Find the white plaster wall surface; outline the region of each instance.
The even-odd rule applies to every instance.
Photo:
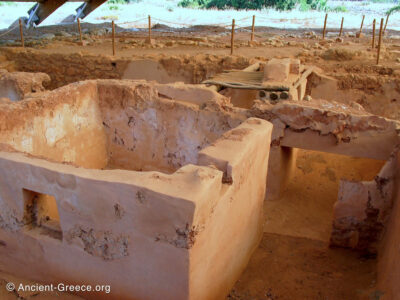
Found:
[[[240,124],[245,118],[244,114],[230,112],[212,101],[214,94],[210,93],[210,101],[204,101],[200,106],[190,101],[176,101],[163,97],[159,97],[159,85],[147,84],[140,82],[126,82],[124,86],[119,87],[112,81],[99,81],[99,102],[106,133],[108,138],[109,167],[137,170],[152,170],[156,169],[165,172],[172,172],[185,164],[197,162],[197,154],[200,150],[213,142],[224,132]],[[179,94],[183,99],[196,97],[196,88],[185,92],[181,90]],[[170,91],[173,87],[169,86],[165,93],[172,95]],[[127,84],[131,84],[130,88],[126,89]],[[130,94],[134,87],[134,95]],[[202,88],[207,92],[207,88]]]
[[[169,99],[158,99],[156,89],[136,83],[108,81],[98,82],[76,83],[48,93],[43,98],[15,103],[1,107],[0,126],[2,133],[1,148],[26,153],[0,152],[0,238],[3,242],[0,248],[0,267],[8,272],[40,282],[54,282],[108,284],[112,285],[112,295],[90,294],[84,296],[94,299],[220,299],[225,296],[245,266],[262,233],[262,211],[272,125],[263,120],[251,119],[242,123],[244,116],[187,103],[179,103]],[[213,137],[210,153],[206,151],[199,166],[194,165],[199,159],[191,152],[183,166],[170,174],[121,170],[101,170],[106,155],[102,152],[96,154],[96,161],[89,164],[81,158],[91,156],[92,144],[109,151],[110,145],[105,142],[106,130],[103,123],[112,120],[114,125],[129,124],[123,115],[127,111],[149,111],[147,117],[156,122],[149,126],[150,133],[165,133],[175,140],[168,147],[198,153],[198,142],[192,138],[202,132]],[[24,226],[25,204],[22,189],[50,195],[56,198],[62,233],[61,240]],[[25,118],[13,121],[8,112],[24,113]],[[84,146],[70,138],[83,132],[80,141]],[[67,155],[71,155],[71,164],[65,164]],[[169,125],[180,125],[174,132]],[[99,136],[102,146],[94,143]],[[144,124],[143,114],[137,118]],[[176,119],[172,118],[174,112],[180,116]],[[98,99],[99,91],[106,92]],[[229,252],[224,248],[230,243]],[[188,122],[194,126],[185,127]]]
[[[257,244],[262,230],[261,214],[264,195],[270,136],[273,126],[262,120],[251,119],[235,129],[245,133],[237,140],[224,136],[220,143],[224,144],[226,139],[234,156],[225,157],[233,182],[227,186],[222,182],[223,172],[212,167],[188,165],[169,175],[156,172],[137,172],[117,170],[98,170],[77,168],[28,157],[17,153],[0,153],[0,178],[1,224],[0,238],[6,245],[1,247],[0,263],[2,268],[19,276],[45,282],[64,281],[74,283],[111,284],[114,293],[104,299],[218,299],[227,293],[239,275]],[[32,232],[23,225],[24,203],[22,188],[52,195],[56,198],[63,235],[62,241]],[[249,217],[249,224],[237,236],[234,215]],[[222,251],[227,241],[217,237],[221,235],[236,237],[226,255]],[[215,259],[218,253],[218,260],[205,265],[191,264],[197,261]],[[213,237],[196,247],[197,236],[205,240],[210,233]],[[257,174],[262,171],[256,180],[245,179],[244,174]],[[217,142],[215,155],[227,151]],[[227,274],[225,266],[234,256],[235,260]],[[212,165],[213,158],[202,159],[204,164]],[[212,288],[204,286],[205,282],[213,282]],[[90,295],[98,299],[105,295]],[[22,264],[30,267],[21,269]]]
[[[105,166],[107,162],[105,139],[105,135],[98,106],[95,100],[97,94],[96,85],[90,82],[83,85],[76,84],[71,87],[47,93],[41,97],[23,100],[3,107],[0,113],[0,120],[2,128],[2,133],[0,137],[0,144],[6,144],[19,151],[60,162],[72,163],[86,167],[93,167],[100,168]],[[12,116],[18,114],[18,119]]]

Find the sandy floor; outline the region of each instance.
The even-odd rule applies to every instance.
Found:
[[[373,289],[375,277],[375,260],[353,251],[328,247],[332,216],[332,208],[336,198],[340,178],[356,180],[371,180],[379,171],[384,162],[309,151],[299,150],[295,173],[282,198],[276,201],[265,203],[265,226],[263,240],[253,256],[246,270],[233,289],[229,299],[253,300],[270,300],[274,299],[285,300],[327,299],[332,300],[355,299],[368,299],[377,292]]]
[[[299,149],[295,172],[293,177],[282,196],[279,200],[265,202],[265,232],[317,240],[328,243],[330,237],[333,206],[337,199],[339,185],[340,179],[355,180],[372,180],[380,170],[384,163],[383,161],[379,161],[305,150]]]
[[[231,292],[227,299],[242,300],[312,300],[377,299],[379,298],[369,298],[377,293],[373,288],[375,277],[375,260],[364,258],[355,253],[341,249],[331,249],[323,242],[305,238],[301,238],[265,233],[259,247],[252,257],[247,268]]]

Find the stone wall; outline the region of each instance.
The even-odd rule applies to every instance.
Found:
[[[12,101],[17,101],[23,99],[27,95],[33,94],[44,91],[46,87],[50,85],[50,78],[47,74],[43,73],[12,72],[8,72],[8,71],[0,68],[0,98],[7,98]]]
[[[378,287],[380,291],[383,291],[383,296],[379,299],[386,300],[394,300],[399,298],[400,292],[400,231],[400,180],[399,182],[400,176],[400,157],[397,153],[396,180],[395,196],[391,213],[390,219],[387,225],[386,230],[378,258]]]
[[[334,246],[347,247],[367,251],[372,253],[376,253],[387,223],[388,218],[390,215],[395,194],[396,186],[396,175],[399,163],[398,158],[398,147],[393,153],[380,172],[373,181],[365,182],[355,182],[342,180],[339,188],[338,201],[335,203],[334,212],[333,226],[330,243]]]
[[[166,57],[159,55],[125,58],[114,58],[110,56],[101,56],[78,54],[73,54],[69,55],[59,54],[42,53],[33,49],[9,48],[1,48],[0,55],[5,56],[6,60],[10,61],[10,71],[39,72],[43,72],[47,74],[51,77],[51,83],[49,88],[52,89],[74,82],[91,79],[141,79],[163,83],[170,83],[180,81],[187,83],[199,83],[209,77],[228,69],[241,69],[249,65],[251,61],[244,57],[232,57],[211,55],[179,56]]]

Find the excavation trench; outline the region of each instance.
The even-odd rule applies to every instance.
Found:
[[[10,62],[5,67],[10,71],[35,72],[43,72],[47,74],[51,77],[51,81],[47,86],[50,90],[70,83],[90,79],[140,79],[162,83],[167,83],[180,82],[196,84],[212,76],[225,70],[234,69],[242,69],[246,67],[250,64],[250,59],[243,57],[231,57],[202,54],[191,56],[177,56],[167,57],[159,55],[150,55],[142,57],[122,58],[115,58],[104,56],[100,56],[76,54],[67,55],[61,54],[48,54],[33,50],[22,51],[17,48],[12,49],[2,48],[0,51],[0,59]]]
[[[264,231],[263,240],[253,256],[247,268],[231,293],[231,299],[240,299],[245,296],[251,299],[264,299],[265,295],[270,295],[270,299],[319,299],[319,297],[338,300],[343,299],[367,299],[374,291],[369,289],[376,279],[376,260],[359,252],[346,249],[329,247],[329,241],[332,229],[333,207],[337,199],[340,179],[359,180],[372,180],[380,170],[384,162],[376,160],[339,155],[307,150],[297,149],[297,159],[293,165],[293,174],[280,198],[265,202],[264,213]]]
[[[27,124],[20,127],[18,131],[0,137],[0,143],[8,144],[16,150],[55,162],[61,162],[88,169],[108,170],[155,171],[170,175],[183,167],[199,163],[199,152],[215,142],[225,133],[243,122],[243,117],[224,117],[218,112],[199,113],[198,108],[205,105],[200,90],[193,92],[193,99],[185,98],[179,99],[179,92],[165,93],[160,86],[158,94],[154,94],[145,87],[138,87],[134,92],[121,88],[116,89],[112,84],[102,84],[96,89],[86,89],[77,103],[69,107],[54,104],[54,109],[39,113],[32,120],[42,131],[42,137],[33,133]],[[334,299],[355,298],[358,290],[369,294],[368,288],[375,279],[375,260],[362,258],[350,250],[328,249],[333,219],[333,207],[338,198],[339,180],[344,179],[351,181],[372,181],[386,162],[379,160],[351,157],[337,154],[290,148],[297,153],[289,162],[286,186],[277,198],[267,199],[264,206],[264,228],[263,239],[242,276],[229,296],[234,300],[246,294],[261,300],[268,293],[281,299],[313,299],[322,295]],[[73,55],[69,56],[32,53],[28,55],[14,50],[2,50],[3,54],[12,62],[14,70],[47,73],[52,79],[45,87],[52,89],[74,82],[93,78],[136,79],[166,83],[182,82],[196,84],[226,69],[241,69],[250,65],[250,61],[242,58],[224,58],[200,56],[188,58],[158,58],[118,59]],[[337,93],[332,91],[339,86],[330,80],[320,81],[314,80],[307,87],[307,94],[318,98],[324,96],[324,90],[329,86],[328,99],[345,102],[346,97],[356,91]],[[252,91],[225,89],[220,94],[230,97],[232,105],[239,109],[250,109],[253,105],[256,94]],[[197,108],[191,109],[175,105],[173,99],[187,102]],[[23,192],[29,195],[32,203],[39,191],[27,189]],[[30,214],[32,227],[38,227],[37,213]],[[60,232],[50,226],[49,235],[60,237]],[[290,276],[278,270],[283,266],[291,270]],[[19,100],[6,96],[11,93],[2,89],[0,94],[13,100]],[[267,180],[275,180],[275,174],[270,172]],[[93,95],[98,96],[98,104],[90,99]],[[331,278],[329,283],[322,284],[322,278]],[[117,215],[125,213],[117,205]],[[151,101],[160,97],[163,101]],[[138,201],[143,201],[139,193]]]
[[[361,181],[370,181],[379,173],[385,162],[366,158],[360,158],[314,151],[298,149],[293,149],[296,154],[296,159],[293,163],[292,173],[286,187],[282,193],[280,198],[274,200],[266,201],[265,214],[265,232],[322,241],[328,245],[332,229],[333,213],[333,206],[337,200],[339,188],[340,180]]]

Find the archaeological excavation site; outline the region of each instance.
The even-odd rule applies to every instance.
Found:
[[[46,26],[37,26],[56,9],[43,0],[35,5],[28,18],[0,32],[0,300],[81,299],[170,300],[393,300],[400,299],[400,63],[400,52],[395,30],[388,30],[371,42],[371,29],[366,27],[356,35],[349,29],[330,28],[321,30],[291,29],[283,30],[257,26],[232,29],[215,26],[171,27],[148,20],[149,28],[130,30],[111,22],[91,24],[80,20],[105,1],[85,1],[73,22]]]

